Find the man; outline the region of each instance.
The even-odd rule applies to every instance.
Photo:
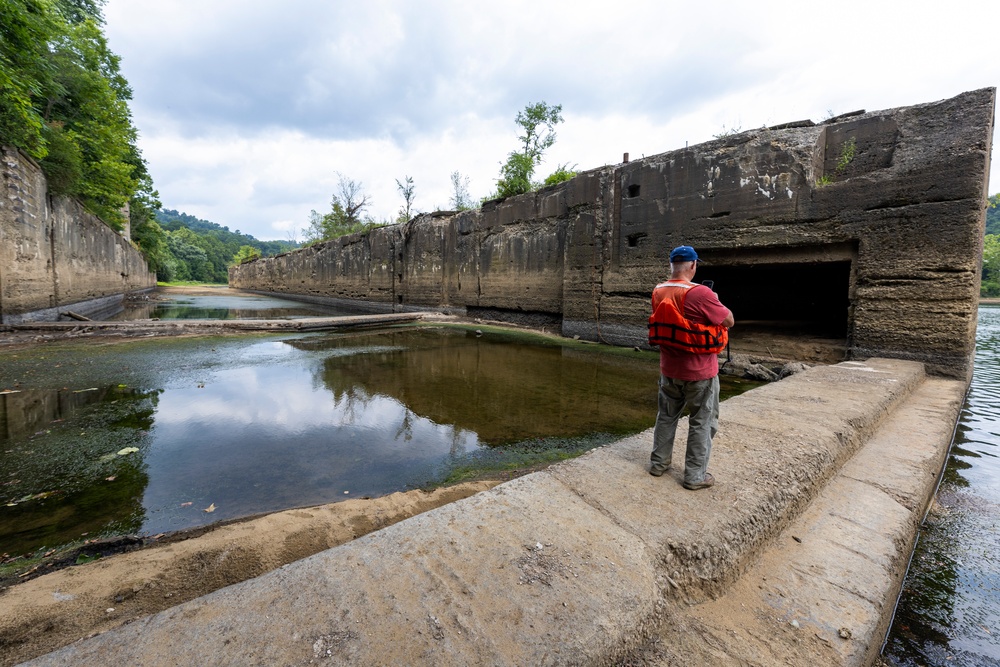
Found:
[[[698,255],[692,247],[681,245],[670,252],[670,279],[656,286],[652,294],[653,313],[649,320],[649,342],[660,346],[660,381],[650,474],[659,477],[670,468],[677,422],[686,406],[690,409],[689,426],[683,484],[686,489],[694,490],[712,487],[714,478],[707,470],[713,438],[718,428],[719,401],[718,356],[728,342],[728,328],[734,325],[733,313],[722,304],[712,289],[692,282],[697,269]]]

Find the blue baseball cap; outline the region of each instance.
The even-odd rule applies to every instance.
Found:
[[[698,256],[695,250],[691,246],[684,245],[674,248],[670,253],[670,262],[679,262],[696,261],[698,260]]]

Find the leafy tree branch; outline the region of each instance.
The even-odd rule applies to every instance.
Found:
[[[515,122],[521,129],[523,133],[518,136],[520,150],[511,152],[501,167],[495,197],[507,197],[530,192],[534,187],[532,180],[535,169],[541,162],[543,153],[554,144],[556,137],[554,126],[563,121],[561,114],[561,105],[549,106],[545,101],[527,105],[515,118]]]

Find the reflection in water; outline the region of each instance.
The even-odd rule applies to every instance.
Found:
[[[0,553],[18,554],[80,538],[82,534],[133,532],[153,534],[266,512],[414,488],[469,469],[554,460],[650,427],[655,416],[657,365],[655,354],[614,355],[581,351],[552,344],[531,344],[499,333],[480,336],[462,330],[418,328],[376,332],[130,342],[108,348],[56,346],[0,356],[0,386],[22,392],[6,395],[0,500],[11,503],[0,522]],[[139,452],[114,455],[125,447],[137,447]]]
[[[485,341],[472,332],[423,330],[401,333],[385,333],[369,336],[371,348],[367,353],[330,357],[322,367],[321,380],[337,397],[361,390],[367,395],[390,395],[416,413],[440,424],[450,424],[476,433],[483,444],[498,445],[534,438],[578,436],[594,432],[623,432],[637,430],[650,422],[651,403],[648,359],[637,363],[617,357],[583,353],[555,345],[532,345],[510,341]],[[353,341],[333,338],[320,343],[309,340],[293,342],[296,347],[347,349]]]
[[[897,666],[1000,665],[1000,532],[997,525],[1000,514],[1000,339],[1000,307],[980,305],[974,375],[936,502],[923,526],[883,656],[889,664]]]
[[[112,389],[89,388],[89,389],[71,391],[35,390],[7,390],[0,394],[0,442],[32,434],[47,425],[71,417],[82,407],[105,400]]]
[[[0,512],[0,554],[21,554],[45,545],[51,546],[106,532],[135,533],[143,526],[144,514],[141,499],[149,478],[143,456],[149,445],[146,437],[153,422],[158,392],[141,392],[118,386],[81,391],[28,390],[0,397],[8,437],[0,439],[0,487],[4,506]],[[116,453],[127,448],[136,448],[138,452]],[[23,426],[32,423],[30,433]]]

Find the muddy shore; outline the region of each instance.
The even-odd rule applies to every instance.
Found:
[[[215,527],[187,540],[183,533],[161,543],[53,572],[0,589],[0,665],[13,665],[211,592],[254,577],[429,510],[475,494],[499,484],[501,480],[483,480],[430,491],[417,490],[371,499],[350,500],[314,507],[289,510]]]

